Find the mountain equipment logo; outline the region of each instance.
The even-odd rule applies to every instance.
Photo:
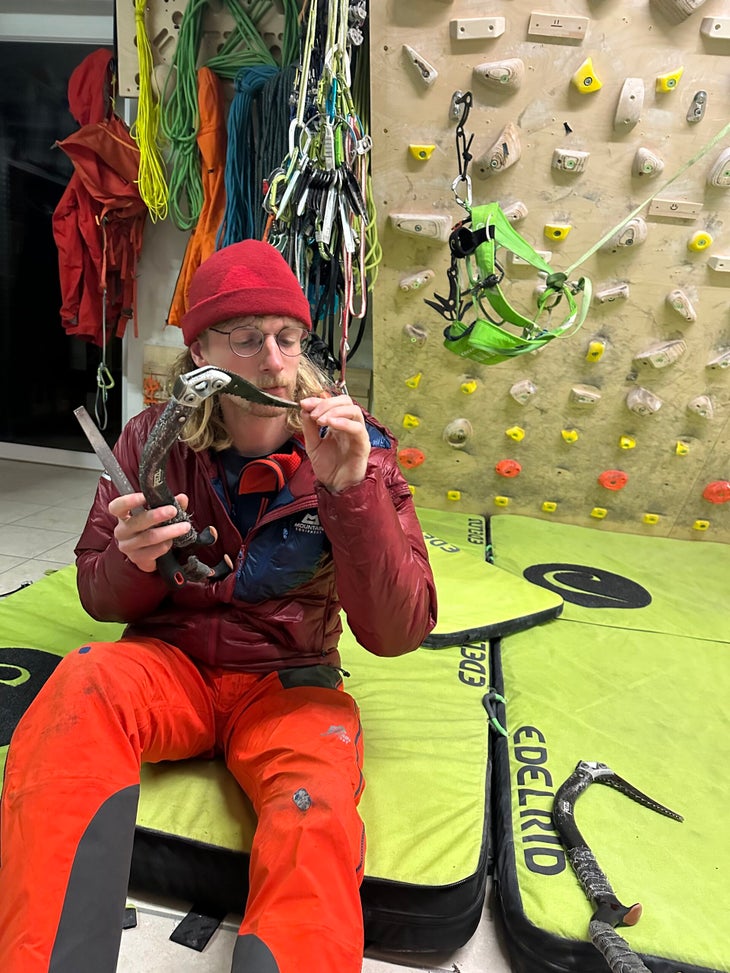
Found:
[[[320,534],[324,532],[317,513],[315,512],[309,512],[304,515],[301,520],[294,525],[295,530],[302,532],[313,534]]]

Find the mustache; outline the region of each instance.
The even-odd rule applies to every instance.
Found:
[[[289,388],[289,384],[284,379],[277,381],[263,380],[256,383],[259,388],[263,390],[274,388]]]

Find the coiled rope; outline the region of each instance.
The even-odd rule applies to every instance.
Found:
[[[147,0],[135,0],[135,25],[139,67],[139,88],[138,111],[136,119],[131,127],[130,133],[137,143],[140,153],[138,184],[139,193],[146,206],[153,221],[165,220],[168,210],[168,189],[163,159],[158,145],[160,121],[160,109],[158,93],[154,92],[152,87],[153,67],[152,51],[146,29],[145,14]]]
[[[251,123],[255,96],[278,70],[275,66],[262,65],[241,70],[235,80],[235,94],[229,110],[227,129],[228,143],[225,171],[226,203],[222,225],[219,231],[217,242],[219,248],[241,240],[253,238],[256,234],[255,210],[260,209],[261,191],[260,184],[257,190],[253,176],[255,170],[250,161],[255,158],[257,148]]]

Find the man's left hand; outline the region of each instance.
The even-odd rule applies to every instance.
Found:
[[[309,397],[300,401],[305,447],[317,479],[329,492],[338,493],[361,482],[365,478],[370,447],[370,443],[362,411],[347,394],[327,398]]]

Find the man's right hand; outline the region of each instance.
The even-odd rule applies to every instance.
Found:
[[[136,567],[147,573],[155,572],[157,559],[169,551],[175,538],[185,535],[189,530],[188,522],[168,523],[177,513],[176,507],[170,505],[149,509],[145,507],[146,500],[142,492],[118,497],[109,502],[108,512],[118,519],[114,534],[118,548]],[[183,510],[187,509],[188,497],[184,494],[180,494],[175,498]]]

